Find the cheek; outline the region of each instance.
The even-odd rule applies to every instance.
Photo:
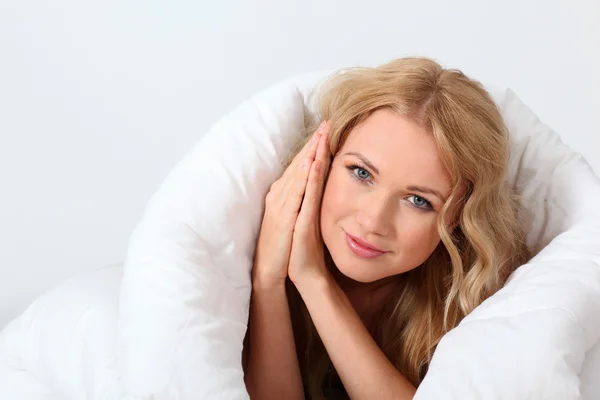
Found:
[[[413,264],[419,264],[425,261],[431,254],[440,242],[440,238],[437,229],[435,216],[414,216],[413,220],[409,221],[405,220],[398,224],[399,231],[398,239],[403,257],[407,257],[414,260]]]
[[[334,169],[329,176],[324,189],[322,203],[322,208],[329,212],[339,209],[348,208],[349,190],[352,189],[348,186],[347,179],[336,169]]]
[[[325,186],[322,199],[320,220],[321,228],[324,240],[327,240],[327,235],[331,230],[332,226],[336,224],[341,220],[351,214],[352,206],[348,200],[351,196],[348,196],[348,188],[343,179],[339,174],[332,171]]]

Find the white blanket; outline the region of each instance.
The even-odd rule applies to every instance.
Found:
[[[314,118],[314,91],[324,74],[317,74],[290,79],[257,95],[217,123],[175,168],[151,200],[140,223],[132,235],[124,268],[111,268],[77,279],[38,300],[0,334],[0,399],[247,399],[239,360],[247,322],[252,258],[265,192],[281,172],[280,161],[294,143],[307,118]],[[528,246],[536,256],[514,274],[504,288],[481,305],[440,342],[426,378],[417,392],[416,399],[600,399],[600,390],[593,375],[600,376],[600,226],[600,182],[583,158],[561,143],[557,134],[547,127],[509,90],[490,89],[506,120],[512,139],[510,182],[523,192],[523,203],[528,211]]]

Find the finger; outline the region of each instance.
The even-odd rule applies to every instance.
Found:
[[[319,161],[320,167],[318,181],[318,189],[315,213],[316,218],[320,217],[318,216],[319,212],[326,180],[329,172],[331,161],[331,154],[329,148],[329,137],[327,133],[324,133],[322,139],[322,146],[318,149],[316,157]],[[317,224],[317,232],[319,229],[320,224]]]
[[[318,226],[317,220],[325,174],[325,168],[324,157],[326,156],[327,136],[326,134],[321,137],[319,143],[319,147],[317,151],[317,157],[311,167],[304,196],[296,225],[296,229],[301,233],[308,233],[308,229],[313,225]]]
[[[332,159],[331,154],[329,143],[329,134],[328,129],[323,132],[323,136],[326,136],[324,145],[321,150],[321,152],[315,155],[316,159],[321,160],[323,165],[323,177],[327,177],[331,163]],[[328,124],[327,128],[330,126]]]
[[[317,147],[319,138],[325,130],[326,126],[326,121],[322,121],[317,130],[313,134],[310,140],[307,141],[307,142],[300,151],[294,158],[290,164],[293,170],[296,166],[301,166],[306,156],[313,154],[313,158]]]
[[[313,211],[315,220],[317,221],[316,226],[317,231],[320,236],[320,224],[318,223],[320,207],[326,179],[329,172],[330,165],[331,161],[331,157],[329,149],[329,138],[328,133],[324,133],[321,140],[322,144],[317,151],[316,159],[319,160],[319,172],[317,190],[315,210]]]
[[[267,195],[267,199],[272,209],[277,209],[281,216],[281,222],[286,226],[295,226],[301,205],[310,171],[310,167],[315,159],[317,150],[320,142],[320,137],[325,128],[325,122],[323,122],[313,136],[312,140],[307,143],[304,148],[306,152],[295,157],[296,161],[304,159],[304,163],[297,166],[290,164],[280,179],[273,184],[270,191]]]
[[[324,162],[326,167],[325,168],[325,174],[324,172],[325,177],[327,177],[329,173],[329,171],[331,167],[332,159],[333,159],[331,149],[330,151],[330,146],[329,135],[327,134],[324,158],[325,158]]]
[[[324,121],[311,140],[312,145],[309,149],[308,153],[303,155],[304,158],[299,160],[299,165],[292,170],[290,168],[290,175],[285,178],[284,189],[284,193],[286,194],[287,206],[295,211],[300,209],[302,198],[304,195],[311,167],[312,164],[317,156],[317,151],[320,143],[321,133],[325,132],[326,124]],[[291,176],[292,172],[295,172],[295,176]]]
[[[324,132],[319,141],[318,146],[316,150],[315,159],[320,161],[321,169],[322,167],[324,172],[328,165],[329,157],[328,140],[328,136],[327,132]]]
[[[328,121],[323,121],[317,131],[317,135],[312,148],[302,163],[301,168],[297,168],[297,179],[295,189],[295,194],[301,198],[304,195],[311,167],[314,161],[318,156],[317,152],[321,145],[321,140],[323,135],[327,135],[329,126]],[[299,210],[301,204],[299,202],[297,206]]]

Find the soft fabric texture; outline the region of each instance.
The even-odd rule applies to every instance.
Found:
[[[263,91],[220,120],[173,170],[147,206],[142,220],[131,236],[124,270],[90,278],[81,278],[39,300],[0,334],[0,398],[54,399],[75,398],[147,400],[156,399],[247,399],[241,366],[242,341],[246,331],[250,290],[250,270],[265,197],[269,187],[282,171],[281,161],[296,141],[307,120],[315,119],[315,89],[327,74],[319,73],[294,78]],[[593,376],[600,373],[600,333],[600,182],[583,158],[561,143],[557,134],[540,122],[512,91],[488,87],[504,116],[512,139],[510,182],[522,192],[528,230],[528,247],[536,256],[513,275],[507,285],[465,318],[461,324],[442,339],[415,399],[559,399],[600,398],[600,389]],[[90,282],[105,282],[106,291]],[[73,312],[55,313],[65,305]]]
[[[7,325],[0,335],[0,400],[114,400],[124,398],[115,358],[115,342],[117,330],[118,297],[123,269],[121,265],[108,267],[74,278],[35,300],[23,314]]]

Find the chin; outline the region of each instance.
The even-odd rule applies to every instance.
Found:
[[[364,283],[370,283],[386,277],[387,276],[381,276],[378,273],[383,266],[377,264],[372,261],[365,261],[339,251],[330,251],[331,257],[338,271],[346,277],[357,282]]]

